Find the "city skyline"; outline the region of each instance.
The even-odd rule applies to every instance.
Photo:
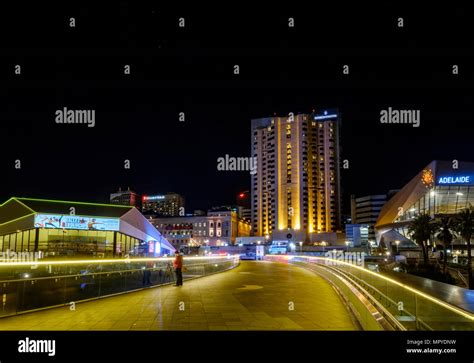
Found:
[[[18,36],[5,40],[5,55],[0,61],[2,82],[0,121],[0,165],[2,176],[1,201],[16,196],[107,202],[111,193],[122,187],[148,194],[174,191],[185,196],[188,210],[207,209],[213,206],[232,203],[239,192],[250,189],[249,172],[218,171],[217,159],[226,156],[249,157],[251,119],[302,113],[337,108],[342,115],[341,140],[341,159],[349,161],[349,168],[341,171],[342,209],[345,215],[350,213],[350,195],[382,194],[402,186],[424,165],[434,160],[471,160],[472,93],[466,92],[474,77],[464,58],[472,53],[472,39],[458,36],[469,29],[463,12],[455,12],[449,26],[440,31],[430,18],[405,9],[406,29],[396,24],[397,12],[391,7],[381,10],[379,20],[364,12],[353,18],[352,12],[341,12],[338,17],[322,17],[315,23],[312,15],[300,10],[291,15],[298,19],[297,27],[288,29],[288,19],[272,9],[245,15],[249,21],[243,29],[238,16],[221,21],[210,15],[188,16],[186,29],[177,28],[175,12],[165,13],[153,6],[125,6],[84,12],[79,8],[59,9],[39,19],[31,12],[27,14],[13,12],[4,23],[31,30],[28,37]],[[420,125],[381,123],[381,110],[418,110]],[[89,110],[95,125],[56,123],[57,111]],[[430,35],[435,41],[424,51],[417,48],[417,37],[412,37],[422,29],[430,29]],[[372,32],[377,26],[390,48],[381,49]],[[352,29],[341,38],[326,30],[334,28],[334,20],[341,28]],[[453,57],[432,57],[433,46]],[[67,20],[72,14],[76,14],[78,25],[72,30]],[[221,43],[215,33],[217,25],[227,41]],[[326,35],[314,47],[314,32]],[[130,160],[131,169],[124,169],[124,160]],[[17,159],[21,161],[21,169],[15,169]],[[102,25],[106,14],[108,30]],[[283,49],[285,56],[274,57]],[[235,74],[235,65],[239,65],[239,74]]]
[[[144,3],[122,1],[115,3],[8,4],[0,13],[0,276],[2,355],[6,360],[57,359],[108,360],[126,359],[201,360],[298,360],[315,357],[338,361],[371,360],[469,359],[474,321],[474,107],[474,45],[472,11],[459,5],[343,4],[252,3],[190,4],[172,2]]]
[[[12,169],[4,169],[8,177],[4,182],[5,188],[0,192],[3,200],[13,195],[34,197],[85,200],[93,202],[105,202],[109,194],[120,186],[148,194],[173,190],[185,196],[190,210],[211,208],[213,205],[230,204],[238,193],[249,188],[250,180],[248,172],[216,171],[217,159],[226,154],[237,156],[249,156],[250,118],[242,128],[230,125],[214,124],[225,137],[229,138],[229,131],[220,130],[232,128],[230,134],[239,135],[238,142],[213,147],[208,145],[203,150],[207,156],[193,154],[186,145],[177,153],[170,151],[160,156],[161,162],[154,168],[147,151],[143,149],[143,157],[136,150],[130,155],[122,151],[118,151],[124,156],[115,158],[113,174],[94,179],[94,194],[82,190],[81,183],[87,187],[93,187],[83,179],[88,175],[79,175],[79,183],[73,172],[62,182],[58,184],[54,171],[64,174],[70,168],[60,155],[60,165],[54,165],[55,153],[51,150],[42,155],[43,163],[38,163],[24,151],[13,153],[5,147],[1,159],[3,163],[10,163]],[[354,118],[362,116],[352,114],[347,107],[340,108],[343,119],[341,134],[341,158],[349,160],[350,169],[341,171],[341,180],[343,193],[342,204],[345,215],[349,210],[349,198],[352,193],[358,196],[372,194],[385,193],[390,189],[399,188],[419,167],[434,159],[456,159],[470,161],[466,158],[461,156],[469,149],[468,134],[461,131],[466,125],[464,121],[467,115],[457,110],[458,118],[450,122],[449,127],[438,128],[444,114],[431,118],[429,126],[422,122],[421,128],[407,131],[408,125],[389,125],[384,130],[373,115],[373,127],[364,129],[373,138],[363,134],[364,124],[360,128],[354,127]],[[377,183],[372,184],[357,180],[361,170],[375,170],[380,170],[377,174]],[[46,180],[36,180],[34,184],[26,182],[22,176],[26,175],[30,181],[38,171],[38,164],[47,169]],[[177,121],[166,126],[169,131],[179,128],[178,135],[186,140],[191,136]],[[80,168],[81,160],[81,153],[77,153],[73,148],[67,154]],[[13,134],[18,131],[19,124],[2,124],[2,128]],[[377,135],[391,133],[391,138],[384,138],[384,145],[381,150],[377,143]],[[128,156],[132,163],[132,170],[124,171],[120,164]],[[13,163],[19,157],[23,162],[22,170],[14,170]],[[365,152],[370,152],[365,156],[373,158],[373,166],[367,165],[361,156]],[[72,125],[73,132],[85,137],[87,131]],[[91,174],[102,174],[100,164],[92,166]],[[44,128],[57,134],[59,130],[46,122]],[[392,167],[397,165],[406,169],[406,173],[393,172]],[[166,165],[167,170],[173,170],[166,176],[162,176],[160,172],[162,165]],[[427,145],[448,144],[440,148],[431,148]],[[192,134],[196,131],[194,124],[188,126]],[[203,139],[204,143],[214,142],[212,137]],[[183,168],[175,166],[179,159]],[[86,162],[90,161],[91,155],[86,155]],[[451,140],[448,135],[455,134],[455,138]],[[61,145],[67,150],[67,146],[60,140]],[[45,149],[51,149],[51,145],[44,145]],[[183,183],[182,180],[189,180],[193,183]],[[166,149],[173,149],[170,144]],[[190,180],[188,174],[194,175]],[[212,176],[208,181],[206,175]],[[422,113],[423,121],[426,113]],[[208,182],[215,179],[215,183]],[[384,162],[382,156],[388,161]]]

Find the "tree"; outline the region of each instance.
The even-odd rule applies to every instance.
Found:
[[[442,217],[435,225],[437,233],[437,237],[443,244],[443,273],[446,274],[447,272],[447,250],[453,240],[455,236],[453,232],[455,225],[453,219],[449,217]]]
[[[472,264],[471,243],[471,239],[474,232],[474,210],[471,206],[458,213],[455,220],[455,230],[462,238],[467,244],[467,253],[468,281],[469,289],[474,289],[474,283],[472,273]]]
[[[408,227],[409,234],[410,234],[412,239],[421,247],[423,255],[423,260],[425,265],[429,265],[427,246],[427,241],[429,241],[433,233],[434,229],[434,225],[431,217],[427,214],[420,214],[413,219]]]

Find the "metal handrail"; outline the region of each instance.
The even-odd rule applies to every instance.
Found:
[[[358,270],[367,275],[365,276],[372,276],[385,282],[393,287],[404,290],[409,294],[415,298],[415,305],[416,303],[416,299],[421,299],[422,302],[433,304],[454,314],[457,318],[466,319],[461,321],[461,323],[473,324],[474,320],[474,314],[470,312],[442,300],[387,276],[377,273],[366,268],[352,263],[336,259],[326,257],[308,256],[301,255],[299,256],[286,256],[281,258],[288,260],[288,261],[301,259],[302,261],[326,263],[328,262],[332,265],[336,265],[338,270],[342,273],[349,274],[362,283],[368,286],[379,293],[383,297],[388,298],[387,296],[370,284],[366,283],[362,276],[361,278],[354,275],[353,271],[347,272],[344,267],[355,269],[354,272]],[[415,313],[416,323],[421,325],[425,329],[433,329],[428,322],[421,320],[416,312]]]
[[[363,281],[352,275],[333,267],[326,267],[342,275],[354,285],[361,292],[367,297],[371,300],[371,302],[377,306],[377,310],[382,311],[383,315],[391,321],[392,325],[396,326],[400,330],[407,330],[381,303],[359,283]],[[368,286],[379,293],[379,295],[383,297],[388,301],[389,301],[396,306],[396,302],[394,301],[374,287],[368,284],[363,284]],[[409,312],[404,310],[410,317],[416,317]],[[355,281],[354,282],[354,278],[358,280],[359,282]]]
[[[158,267],[154,267],[152,268],[144,268],[146,269],[141,268],[137,269],[121,270],[117,271],[99,272],[80,274],[75,274],[55,276],[36,277],[16,279],[10,280],[0,280],[0,284],[3,283],[19,282],[37,280],[55,279],[59,279],[73,277],[79,277],[99,275],[121,274],[127,272],[135,272],[139,271],[150,270],[155,271],[161,269]],[[188,268],[196,266],[204,266],[208,265],[215,264],[215,262],[210,262],[206,263],[202,263],[190,265],[187,265]]]
[[[374,286],[370,284],[356,276],[346,271],[341,270],[333,267],[329,267],[337,271],[353,282],[355,284],[359,286],[362,290],[366,292],[367,296],[375,303],[386,312],[390,319],[394,321],[397,325],[401,325],[395,317],[381,304],[377,300],[372,294],[361,286],[358,284],[361,284],[366,287],[376,292],[383,298],[395,306],[397,305],[397,302],[392,299],[378,289]],[[433,330],[429,325],[415,315],[404,309],[400,311],[403,311],[410,317],[414,318],[417,323],[421,323],[427,330]],[[351,280],[353,279],[357,280],[358,282]],[[349,274],[352,277],[348,277]]]

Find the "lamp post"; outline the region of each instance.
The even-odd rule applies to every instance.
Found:
[[[304,252],[302,250],[302,248],[303,242],[301,241],[299,242],[300,248],[300,253]]]
[[[350,242],[349,241],[345,241],[345,243],[347,247],[347,254],[349,251],[349,246]]]
[[[399,246],[400,242],[401,241],[397,240],[395,242],[397,249],[396,250],[398,256],[399,250]]]

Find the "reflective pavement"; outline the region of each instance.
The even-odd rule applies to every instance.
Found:
[[[182,287],[164,286],[76,304],[74,311],[67,306],[19,315],[0,319],[0,330],[353,330],[357,329],[350,314],[333,288],[322,278],[314,273],[297,266],[264,261],[242,261],[240,266],[230,271],[188,281]]]

